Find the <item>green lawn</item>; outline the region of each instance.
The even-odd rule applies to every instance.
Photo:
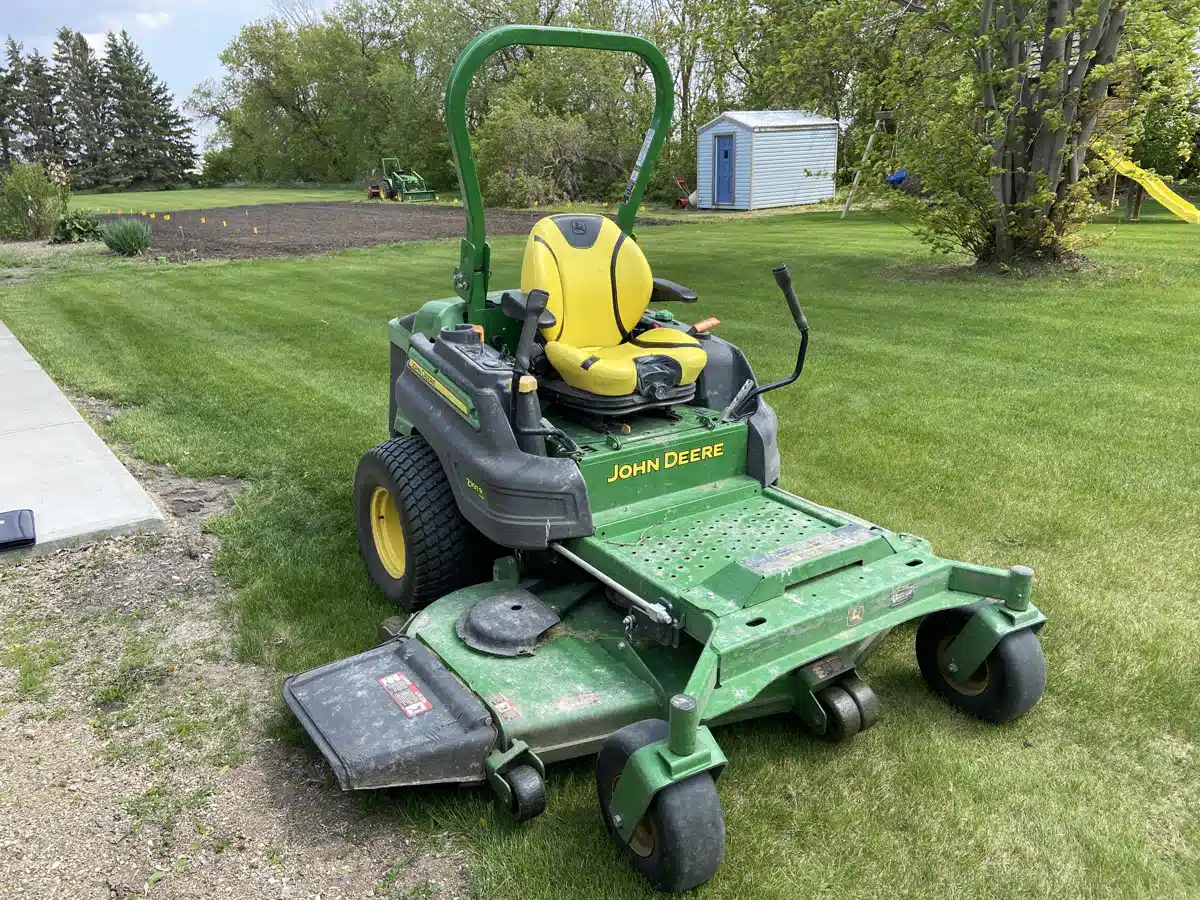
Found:
[[[362,200],[366,198],[365,188],[351,187],[281,188],[234,187],[230,188],[218,188],[72,195],[71,208],[95,213],[168,212],[183,210],[298,202]]]
[[[728,832],[727,861],[701,895],[710,898],[1067,898],[1200,896],[1200,416],[1200,231],[1163,218],[1115,229],[1090,272],[1031,280],[984,277],[931,260],[905,230],[873,214],[818,213],[686,228],[645,229],[642,242],[657,273],[694,286],[703,298],[688,314],[722,318],[720,333],[746,348],[761,377],[790,370],[796,340],[769,268],[788,262],[814,331],[803,381],[774,399],[781,421],[786,488],[928,538],[942,555],[1002,566],[1023,562],[1036,568],[1035,599],[1051,619],[1042,634],[1049,669],[1048,693],[1030,716],[1002,729],[966,720],[928,694],[916,672],[910,628],[894,634],[864,672],[884,703],[880,725],[843,747],[811,741],[793,719],[765,720],[716,733],[731,762],[721,782]],[[448,293],[458,244],[448,241],[351,252],[317,259],[129,268],[51,278],[0,290],[0,316],[60,382],[134,406],[106,426],[106,436],[189,474],[231,473],[252,479],[231,515],[212,524],[223,538],[218,566],[238,588],[229,610],[243,656],[290,673],[367,647],[386,608],[367,583],[354,542],[350,487],[357,456],[386,435],[386,318]],[[494,811],[486,789],[392,792],[365,799],[406,831],[456,834],[468,850],[478,897],[635,897],[649,894],[609,848],[596,811],[590,761],[552,766],[548,814],[519,828]],[[515,282],[520,240],[495,241],[496,285]]]

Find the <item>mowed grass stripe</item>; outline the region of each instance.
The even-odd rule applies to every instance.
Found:
[[[1036,598],[1052,618],[1042,635],[1051,677],[1046,697],[1031,717],[1003,729],[964,720],[927,693],[915,671],[909,628],[894,634],[866,669],[885,706],[881,725],[844,748],[815,743],[791,719],[774,719],[723,729],[718,736],[732,761],[721,782],[729,832],[727,862],[704,896],[741,898],[947,896],[968,898],[1194,896],[1200,893],[1200,787],[1196,585],[1200,579],[1200,426],[1193,411],[1200,386],[1197,234],[1156,221],[1120,229],[1094,256],[1096,270],[1031,280],[947,273],[899,226],[873,215],[819,213],[696,227],[642,229],[641,242],[657,273],[697,288],[702,301],[675,314],[723,319],[720,333],[744,347],[761,379],[791,370],[797,338],[769,268],[787,261],[814,329],[810,363],[801,383],[777,396],[787,488],[932,539],[940,553],[997,565],[1025,562],[1037,568]],[[140,454],[196,475],[232,472],[252,479],[230,515],[211,524],[223,537],[218,565],[238,589],[229,611],[242,655],[289,673],[365,648],[388,610],[364,579],[353,532],[350,486],[358,455],[386,435],[387,319],[449,292],[456,242],[354,251],[322,258],[114,271],[15,287],[0,294],[0,315],[61,382],[137,404],[106,427]],[[514,827],[493,809],[488,791],[423,790],[363,798],[400,828],[457,834],[469,848],[479,897],[650,896],[609,847],[596,812],[590,760],[552,766],[550,810],[528,826]],[[521,240],[495,240],[495,286],[516,283]]]
[[[154,191],[137,191],[72,195],[70,203],[72,209],[101,214],[115,214],[120,210],[123,214],[155,213],[226,207],[249,206],[278,203],[366,200],[366,189],[352,187],[304,188],[231,187],[227,188],[200,188]]]

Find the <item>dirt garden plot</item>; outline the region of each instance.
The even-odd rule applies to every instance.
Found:
[[[313,753],[276,741],[271,724],[279,714],[277,675],[235,660],[217,605],[228,587],[210,570],[216,539],[201,529],[200,521],[228,506],[241,486],[235,479],[192,480],[127,459],[167,516],[164,534],[120,538],[0,568],[0,896],[8,898],[208,898],[452,898],[467,894],[461,863],[449,845],[417,847],[396,828],[394,818],[367,813],[356,798],[329,789],[330,773]],[[105,404],[76,400],[92,419],[105,414]]]
[[[464,212],[461,207],[391,202],[310,202],[178,211],[141,217],[152,229],[151,249],[155,254],[178,258],[217,258],[234,259],[312,254],[380,244],[462,236],[464,229]],[[545,214],[532,211],[490,210],[486,215],[489,235],[524,234]],[[117,216],[100,216],[104,219],[121,218]]]

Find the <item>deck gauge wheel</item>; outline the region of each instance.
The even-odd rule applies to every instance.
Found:
[[[975,611],[975,605],[943,610],[925,617],[918,627],[915,641],[917,660],[922,676],[931,689],[969,715],[998,724],[1013,720],[1030,711],[1040,698],[1046,682],[1045,661],[1036,633],[1026,628],[1004,636],[981,665],[967,678],[959,680],[952,677],[949,648]]]
[[[651,719],[632,724],[613,733],[603,745],[597,759],[597,789],[600,808],[607,829],[633,867],[659,889],[672,892],[687,891],[709,880],[715,873],[723,858],[725,845],[725,830],[722,807],[712,774],[706,771],[667,786],[657,793],[628,841],[620,836],[610,805],[618,782],[628,760],[639,749],[667,738],[668,724],[665,720]]]
[[[547,794],[543,778],[532,765],[519,765],[510,770],[502,776],[510,789],[509,811],[516,821],[523,822],[536,817],[545,811],[547,803]]]

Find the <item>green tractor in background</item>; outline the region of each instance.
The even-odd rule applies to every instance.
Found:
[[[436,201],[436,193],[428,188],[422,176],[414,170],[406,170],[400,166],[399,158],[384,157],[381,161],[382,181],[368,186],[368,199],[381,199],[419,202]]]

